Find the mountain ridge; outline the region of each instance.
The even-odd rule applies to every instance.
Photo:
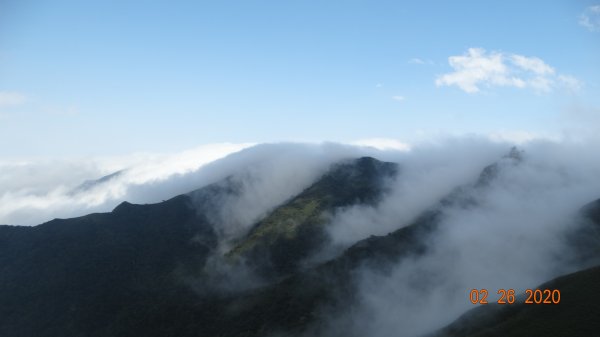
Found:
[[[505,166],[520,165],[524,158],[520,152],[518,157],[510,155],[484,168],[472,183],[455,188],[408,223],[398,223],[398,228],[386,235],[372,236],[356,242],[335,257],[298,269],[305,255],[318,250],[319,236],[310,237],[307,246],[284,247],[299,255],[283,255],[283,269],[264,257],[241,252],[253,277],[258,276],[264,280],[248,288],[247,274],[237,274],[236,266],[219,247],[222,236],[213,213],[223,198],[239,195],[242,185],[230,178],[156,204],[140,205],[123,202],[108,213],[97,213],[71,219],[56,219],[34,227],[0,226],[0,318],[0,335],[21,336],[53,336],[66,334],[76,336],[265,336],[275,333],[291,335],[322,335],[327,327],[322,317],[354,307],[360,303],[356,273],[366,269],[385,275],[401,261],[414,260],[430,250],[430,239],[448,210],[473,208],[479,204],[479,195],[493,184]],[[360,158],[333,165],[330,170],[301,192],[277,206],[240,238],[238,243],[252,237],[253,231],[272,220],[276,229],[287,224],[281,210],[318,199],[327,207],[312,209],[310,216],[321,216],[337,208],[356,204],[375,205],[386,192],[387,181],[402,175],[401,167],[371,158]],[[594,224],[600,212],[600,199],[583,207],[580,212]],[[298,226],[322,228],[323,222],[297,221]],[[274,239],[289,243],[290,238],[274,229]],[[592,240],[588,255],[600,254]],[[210,278],[219,268],[226,268],[215,279]],[[272,242],[268,236],[263,245],[271,250]]]

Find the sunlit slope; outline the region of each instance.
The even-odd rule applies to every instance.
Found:
[[[288,273],[294,270],[301,261],[323,245],[327,239],[324,226],[328,223],[328,218],[337,208],[359,204],[368,204],[373,205],[381,199],[386,190],[386,186],[399,170],[396,163],[382,162],[370,157],[363,157],[334,165],[325,175],[301,193],[286,203],[277,208],[264,219],[255,225],[246,237],[242,238],[226,256],[235,260],[242,258],[247,262],[267,268],[277,274]]]

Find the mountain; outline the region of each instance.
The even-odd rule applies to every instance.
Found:
[[[134,306],[154,296],[157,291],[165,291],[158,297],[190,296],[191,291],[175,282],[177,269],[191,268],[201,265],[216,245],[216,236],[206,220],[191,207],[189,197],[179,196],[159,204],[149,205],[137,205],[122,203],[112,213],[96,214],[65,220],[57,219],[35,227],[18,227],[4,226],[0,228],[0,336],[26,336],[91,335],[95,331],[101,331],[117,321],[130,306]],[[199,237],[203,240],[193,240]]]
[[[79,336],[169,335],[216,335],[223,329],[230,334],[238,334],[228,322],[222,322],[215,307],[231,305],[244,298],[225,293],[198,294],[189,283],[197,282],[207,260],[217,247],[219,237],[211,214],[225,196],[236,196],[241,187],[231,178],[157,204],[137,205],[124,202],[109,213],[92,214],[74,219],[56,219],[35,227],[0,226],[0,336],[53,336],[62,335]],[[396,174],[396,164],[379,162],[371,157],[335,164],[329,172],[299,195],[278,208],[265,219],[254,226],[249,235],[242,239],[230,255],[253,251],[257,247],[267,247],[262,240],[299,242],[290,254],[296,254],[289,262],[296,265],[322,237],[282,236],[278,229],[292,221],[297,221],[296,231],[317,233],[310,227],[323,224],[315,220],[336,207],[358,203],[375,203],[383,191],[383,180]],[[319,204],[304,217],[289,211],[313,203]],[[267,234],[257,237],[258,230]]]
[[[219,213],[225,201],[240,196],[246,187],[235,177],[231,176],[223,180],[157,204],[137,205],[124,202],[109,213],[99,213],[71,219],[58,219],[33,227],[0,226],[0,336],[273,336],[327,335],[328,318],[337,312],[352,310],[359,302],[360,272],[367,269],[384,275],[404,261],[417,261],[433,248],[433,238],[448,215],[459,210],[472,209],[484,202],[481,198],[505,168],[522,164],[523,154],[515,149],[495,163],[485,167],[472,183],[459,186],[408,223],[397,223],[397,229],[386,235],[367,237],[324,261],[309,259],[330,244],[328,233],[331,215],[353,205],[377,205],[388,193],[391,180],[403,179],[401,166],[367,157],[343,161],[335,164],[303,191],[271,210],[247,230],[229,238],[221,229]],[[565,296],[583,299],[584,285],[597,279],[597,268],[555,280],[549,286],[562,286],[564,301],[556,313],[535,313],[536,307],[512,306],[509,317],[490,306],[467,313],[455,324],[437,333],[451,336],[474,335],[486,326],[477,324],[478,320],[469,318],[483,315],[495,331],[505,331],[502,323],[512,319],[518,328],[524,323],[518,318],[563,315],[575,322],[584,322],[582,329],[597,329],[588,321],[575,319],[577,303]],[[573,259],[591,261],[600,256],[600,241],[595,240],[600,226],[600,200],[581,208],[580,213],[586,224],[570,234],[571,245],[579,247]],[[591,314],[599,313],[598,308],[586,304],[585,309]]]
[[[399,172],[396,163],[382,162],[369,157],[364,157],[358,159],[335,164],[325,175],[304,191],[276,209],[252,228],[248,235],[241,239],[227,255],[231,259],[242,259],[264,275],[285,275],[297,270],[302,261],[323,247],[328,239],[325,228],[328,223],[328,217],[340,208],[358,204],[375,205],[386,191],[386,184]]]

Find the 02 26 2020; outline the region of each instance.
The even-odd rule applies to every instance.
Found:
[[[523,295],[524,300],[523,304],[559,304],[561,299],[561,294],[559,289],[526,289]],[[472,289],[469,294],[469,300],[474,304],[489,304],[489,291],[484,288],[481,289]],[[514,289],[498,289],[497,292],[498,297],[495,302],[499,304],[513,304],[518,300]]]

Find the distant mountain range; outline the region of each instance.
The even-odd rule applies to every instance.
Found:
[[[432,250],[431,239],[440,230],[441,220],[454,210],[474,208],[481,204],[480,196],[506,165],[519,165],[523,158],[520,152],[513,149],[507,156],[484,168],[473,183],[459,186],[407,224],[398,223],[397,229],[386,235],[368,237],[325,257],[314,258],[332,245],[329,231],[332,217],[337,211],[356,206],[377,206],[389,193],[390,182],[402,177],[402,165],[366,157],[339,162],[299,194],[282,202],[243,233],[229,238],[220,231],[218,212],[224,198],[238,195],[243,187],[232,177],[156,204],[138,205],[124,202],[109,213],[98,213],[70,219],[56,219],[34,227],[0,226],[0,336],[294,336],[335,335],[328,321],[331,313],[349,310],[358,304],[359,272],[365,268],[385,274],[405,261],[415,261]],[[516,304],[503,306],[492,304],[471,310],[443,329],[430,332],[435,336],[588,336],[600,334],[600,242],[600,200],[591,201],[577,212],[585,224],[566,235],[573,250],[573,264],[590,267],[542,284],[538,288],[561,288],[562,303],[552,306]],[[85,189],[119,176],[118,172],[93,182],[85,182],[80,188]]]

